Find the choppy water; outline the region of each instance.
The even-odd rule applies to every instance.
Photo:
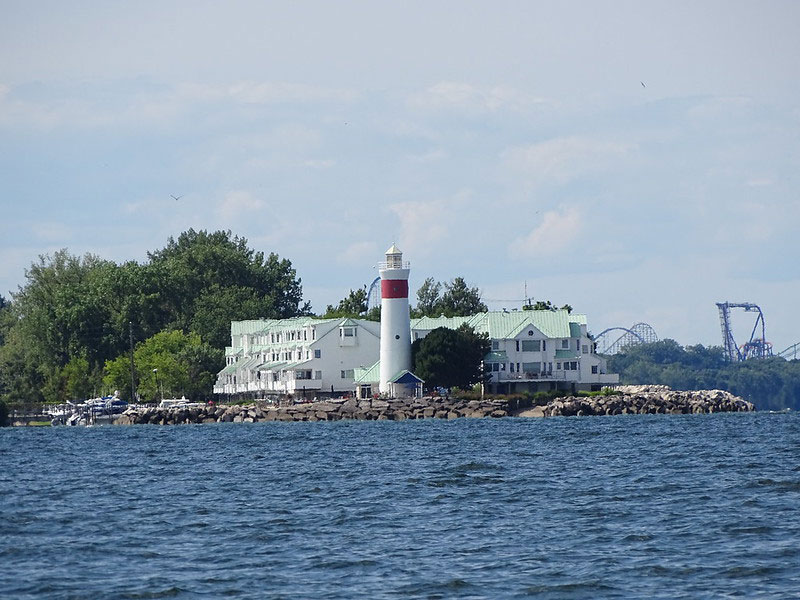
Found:
[[[279,423],[0,430],[0,596],[7,598],[156,598],[165,597],[322,598],[618,598],[796,597],[800,595],[800,419],[795,414],[755,414],[382,422]]]

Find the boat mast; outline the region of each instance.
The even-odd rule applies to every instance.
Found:
[[[133,336],[132,325],[132,321],[129,321],[129,338],[130,342],[131,380],[131,403],[135,402],[136,395],[135,394],[135,374],[134,355]]]

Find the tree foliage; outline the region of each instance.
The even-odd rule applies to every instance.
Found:
[[[462,277],[456,277],[450,282],[440,283],[431,278],[426,279],[417,292],[417,306],[412,312],[412,317],[420,317],[424,316],[435,317],[443,316],[447,317],[468,316],[487,311],[487,306],[482,302],[480,291],[477,287],[470,288]]]
[[[203,344],[222,350],[229,342],[231,320],[290,317],[309,313],[309,304],[303,303],[301,282],[289,260],[249,249],[247,241],[226,231],[209,232],[189,230],[168,242],[165,248],[148,253],[148,261],[117,264],[90,254],[76,256],[63,249],[51,255],[42,255],[26,272],[26,282],[13,297],[12,303],[0,297],[0,396],[12,402],[58,401],[104,392],[103,368],[117,357],[128,357],[131,335],[137,343],[166,330],[198,335]],[[216,353],[216,372],[223,367],[222,354]]]
[[[608,371],[619,373],[621,382],[632,384],[664,384],[678,390],[723,389],[751,401],[761,410],[780,410],[786,408],[800,411],[800,360],[787,361],[781,358],[755,359],[739,362],[727,362],[722,347],[706,347],[699,345],[683,347],[673,340],[667,339],[652,343],[630,346],[624,352],[608,357]]]
[[[166,397],[181,395],[198,400],[208,397],[219,368],[219,362],[223,355],[223,349],[213,348],[201,340],[199,335],[192,333],[187,335],[178,330],[166,330],[156,334],[136,347],[134,353],[137,392],[140,398],[146,401],[153,401],[160,397],[162,388]],[[131,365],[129,356],[121,356],[106,362],[104,382],[108,389],[119,390],[121,398],[130,399]]]
[[[338,305],[328,305],[323,318],[334,318],[345,317],[356,318],[366,315],[368,308],[368,300],[366,286],[355,290],[351,289],[346,297],[339,301]]]
[[[482,362],[491,346],[487,334],[476,334],[472,328],[463,324],[459,329],[439,328],[435,329],[422,339],[415,340],[412,346],[412,360],[414,373],[423,379],[427,387],[454,387],[466,389],[483,380]]]
[[[524,311],[531,310],[549,310],[554,311],[558,309],[550,300],[544,301],[540,300],[533,302],[532,300],[524,304],[522,308]],[[565,310],[569,313],[571,313],[573,309],[571,305],[566,304],[559,308],[561,310]]]

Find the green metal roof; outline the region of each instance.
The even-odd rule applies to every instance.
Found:
[[[234,373],[237,369],[237,365],[234,363],[235,364],[230,364],[225,366],[218,374],[218,376],[223,375]]]
[[[282,369],[282,368],[289,363],[283,362],[265,362],[257,366],[260,371],[273,371]]]
[[[235,364],[236,370],[248,370],[254,368],[261,363],[261,356],[256,356],[248,358],[239,361]]]
[[[569,349],[557,349],[555,352],[555,359],[569,359],[578,357],[577,353],[573,350]]]
[[[430,330],[440,327],[445,327],[454,329],[465,323],[471,326],[478,333],[487,333],[491,339],[501,339],[514,338],[529,327],[535,328],[548,338],[562,338],[577,337],[581,331],[579,325],[586,323],[586,315],[569,314],[566,310],[535,310],[531,311],[498,311],[481,313],[468,317],[442,317],[434,318],[428,317],[412,320],[411,329]],[[573,334],[577,323],[577,335]]]
[[[289,329],[298,329],[312,325],[337,321],[342,319],[324,319],[308,316],[302,316],[283,319],[266,319],[235,321],[231,321],[231,336],[246,334],[268,333],[274,331]]]
[[[377,383],[380,379],[380,360],[370,367],[358,367],[354,369],[354,379],[355,383]]]
[[[581,327],[579,323],[574,322],[570,322],[569,324],[570,332],[570,337],[580,337],[581,335]]]

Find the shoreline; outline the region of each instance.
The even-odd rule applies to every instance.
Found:
[[[619,394],[591,396],[567,396],[556,398],[543,405],[534,405],[532,399],[495,399],[469,400],[456,398],[428,397],[390,400],[343,398],[278,407],[256,403],[194,407],[152,408],[130,407],[114,421],[114,425],[159,424],[163,425],[235,422],[305,421],[309,422],[347,420],[395,420],[520,417],[537,418],[560,416],[606,416],[628,414],[697,414],[721,412],[751,412],[756,410],[753,404],[722,390],[674,391],[664,386],[622,386]]]

